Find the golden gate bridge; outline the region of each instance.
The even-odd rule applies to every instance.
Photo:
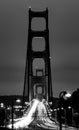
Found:
[[[43,98],[43,97],[48,101],[50,101],[52,99],[53,95],[52,88],[51,71],[50,63],[50,59],[49,42],[49,37],[48,20],[48,9],[44,10],[46,11],[39,12],[35,12],[30,9],[32,8],[29,8],[29,24],[28,33],[27,54],[26,63],[25,74],[24,85],[24,89],[23,96],[25,101],[27,95],[28,99],[28,101],[30,101],[34,98],[38,97]],[[46,26],[45,24],[45,28],[44,30],[40,29],[40,30],[33,30],[32,27],[33,19],[36,20],[34,19],[41,20],[39,19],[45,20]],[[36,45],[37,44],[39,43],[38,47],[35,49],[34,49]],[[41,30],[43,31],[39,31]]]
[[[7,124],[6,128],[13,129],[18,129],[39,130],[45,129],[57,130],[61,129],[59,125],[59,123],[55,118],[51,116],[52,110],[49,105],[53,100],[52,80],[51,75],[51,69],[50,56],[49,37],[48,18],[48,8],[45,9],[47,10],[41,11],[32,11],[30,7],[29,10],[29,19],[28,32],[27,51],[26,60],[25,71],[24,82],[23,97],[23,101],[22,106],[24,111],[23,116],[15,119],[11,119],[11,122]],[[40,30],[39,30],[32,28],[33,20],[37,19],[37,21],[44,20],[45,25],[43,31],[40,27]],[[27,100],[29,104],[27,110],[24,106],[24,104]],[[66,129],[71,130],[76,129],[72,127],[67,127]],[[63,125],[61,130],[65,130],[65,125]],[[40,25],[38,24],[37,24],[38,26]]]

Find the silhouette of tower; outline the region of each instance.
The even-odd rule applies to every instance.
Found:
[[[41,11],[36,12],[31,10],[31,8],[29,8],[29,19],[28,36],[27,51],[26,64],[25,69],[24,86],[23,94],[23,98],[25,101],[27,97],[29,102],[30,101],[34,98],[40,98],[38,99],[44,98],[48,101],[50,101],[53,96],[52,87],[51,73],[50,60],[49,42],[49,37],[48,20],[48,8],[45,9],[47,10]],[[33,30],[32,27],[32,21],[35,17],[37,19],[39,18],[43,18],[45,21],[45,29],[43,30]],[[43,44],[40,43],[37,50],[33,49],[33,39],[37,38],[35,39],[37,39],[37,43],[36,44],[38,43],[38,39],[42,39],[43,38],[45,44],[44,45],[44,49],[40,50],[39,49]],[[36,61],[36,65],[34,64]],[[43,63],[43,67],[42,65]],[[39,27],[39,24],[38,25]]]

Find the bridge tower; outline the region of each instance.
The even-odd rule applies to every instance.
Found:
[[[39,12],[33,11],[32,11],[30,7],[29,10],[29,17],[28,34],[27,49],[26,64],[25,69],[24,86],[23,94],[23,98],[25,101],[27,97],[29,102],[30,101],[34,98],[40,98],[38,99],[44,98],[48,101],[50,101],[53,96],[52,87],[51,71],[50,60],[49,42],[49,37],[48,20],[48,8],[45,9],[47,10],[41,11],[37,11]],[[32,21],[35,17],[37,19],[39,18],[43,18],[45,21],[45,29],[43,30],[36,30],[32,29]],[[43,48],[40,51],[39,46],[40,48],[43,44],[41,43],[40,42],[38,46],[39,39],[43,39],[44,44]],[[33,44],[34,39],[36,39],[36,43],[34,48],[33,50],[33,46],[34,42]],[[35,48],[37,45],[37,50],[35,50]],[[34,64],[36,61],[36,65]],[[38,25],[39,27],[39,24]]]

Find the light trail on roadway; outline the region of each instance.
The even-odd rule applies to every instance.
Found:
[[[13,128],[18,130],[21,129],[26,129],[28,128],[29,130],[30,126],[32,128],[36,127],[42,129],[42,128],[45,129],[50,130],[48,129],[53,130],[59,130],[59,124],[54,121],[54,118],[53,121],[49,118],[47,111],[46,101],[44,100],[41,101],[37,99],[33,99],[30,103],[30,105],[28,109],[25,114],[24,114],[22,118],[16,119],[16,121],[14,120]],[[75,130],[75,128],[71,127],[65,127],[65,125],[62,125],[62,130]],[[12,129],[12,124],[10,122],[10,124],[6,126],[10,129]]]

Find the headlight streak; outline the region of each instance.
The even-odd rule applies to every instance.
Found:
[[[25,128],[23,127],[28,128],[28,126],[33,120],[33,113],[34,113],[39,102],[38,100],[34,100],[34,102],[29,112],[26,117],[22,117],[21,120],[15,123],[14,122],[14,127],[15,129],[20,128]],[[12,128],[12,124],[11,124],[7,126],[10,128]]]
[[[37,100],[38,99],[33,99],[30,103],[30,105],[28,109],[22,118],[16,119],[16,121],[13,126],[15,130],[16,129],[23,128],[27,128],[31,125],[30,124],[34,122],[37,127],[45,128],[46,129],[53,129],[51,130],[55,129],[54,130],[58,128],[56,127],[58,127],[54,121],[50,120],[47,112],[48,110],[47,111],[48,108],[45,102],[45,100],[41,101]],[[12,124],[10,124],[9,123],[8,128],[12,128]]]

